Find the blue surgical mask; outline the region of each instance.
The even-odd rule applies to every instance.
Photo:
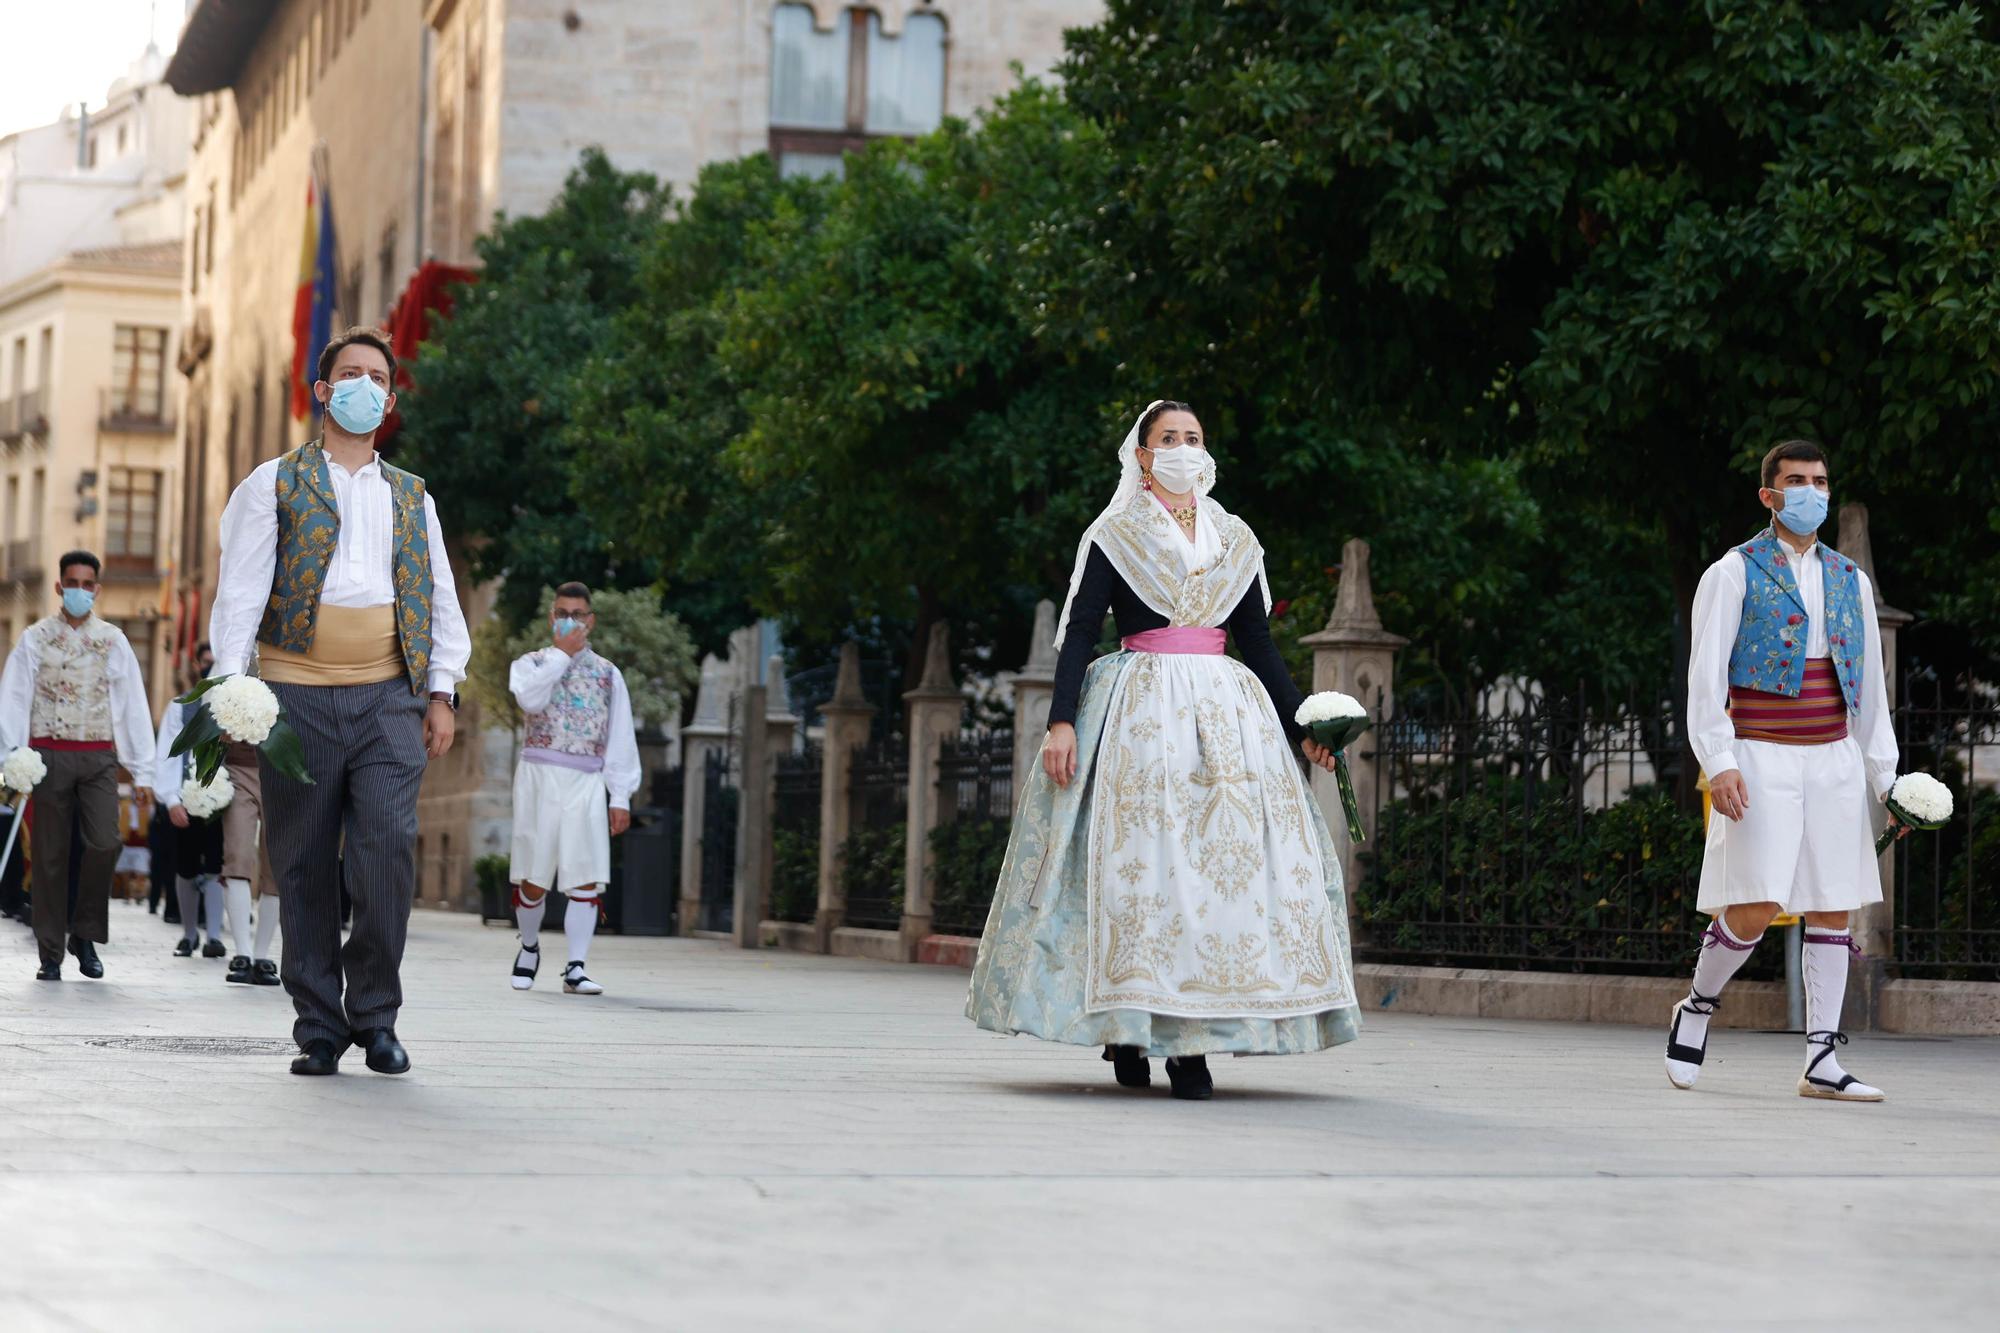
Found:
[[[554,632],[557,638],[564,637],[580,628],[582,623],[575,619],[568,617],[556,618],[553,624]]]
[[[334,382],[326,407],[334,421],[349,434],[366,435],[376,430],[384,420],[387,392],[366,374]]]
[[[1777,519],[1794,534],[1802,537],[1811,535],[1823,524],[1828,514],[1829,494],[1812,485],[1803,485],[1784,488],[1785,504],[1776,513]]]
[[[96,593],[91,590],[79,588],[65,588],[62,592],[62,600],[65,611],[71,617],[80,619],[89,615],[93,609]]]

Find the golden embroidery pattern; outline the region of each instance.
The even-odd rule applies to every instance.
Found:
[[[1309,897],[1280,900],[1286,915],[1271,922],[1272,940],[1281,961],[1294,975],[1298,985],[1322,986],[1333,978],[1334,962],[1327,945],[1325,925],[1326,899]]]
[[[1195,948],[1202,969],[1197,975],[1183,980],[1180,989],[1191,992],[1233,995],[1280,989],[1279,984],[1264,973],[1265,950],[1263,938],[1253,933],[1245,933],[1227,941],[1219,934],[1204,935]]]
[[[1109,949],[1106,969],[1109,978],[1114,984],[1135,980],[1159,981],[1158,972],[1170,966],[1183,929],[1181,917],[1177,914],[1155,930],[1152,919],[1166,910],[1169,901],[1162,895],[1134,895],[1119,898],[1116,910],[1108,916]]]

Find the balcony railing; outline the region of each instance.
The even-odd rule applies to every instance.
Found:
[[[49,428],[47,413],[48,394],[46,387],[23,391],[17,398],[18,410],[18,424],[20,431],[28,435],[46,438]]]
[[[15,397],[0,398],[0,442],[13,443],[21,433],[19,421],[19,400]]]
[[[5,561],[5,582],[15,584],[40,582],[43,572],[40,566],[40,555],[41,543],[38,538],[8,542],[4,547]]]
[[[151,394],[124,389],[103,389],[100,395],[100,430],[126,433],[172,435],[176,425],[173,415],[168,409],[163,392]]]

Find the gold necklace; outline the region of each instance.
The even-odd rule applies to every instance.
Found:
[[[1166,506],[1171,516],[1190,537],[1195,533],[1197,512],[1195,502],[1191,501],[1184,506],[1177,506],[1170,503]]]

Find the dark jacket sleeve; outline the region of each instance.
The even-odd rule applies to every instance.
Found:
[[[1118,576],[1112,564],[1100,547],[1093,543],[1086,561],[1083,577],[1071,607],[1064,640],[1059,656],[1048,725],[1060,723],[1074,724],[1085,672],[1091,662]]]
[[[1305,729],[1296,722],[1295,715],[1303,697],[1286,668],[1271,636],[1259,582],[1253,581],[1227,622],[1241,658],[1262,683],[1274,706],[1286,735],[1295,744],[1305,736]]]

